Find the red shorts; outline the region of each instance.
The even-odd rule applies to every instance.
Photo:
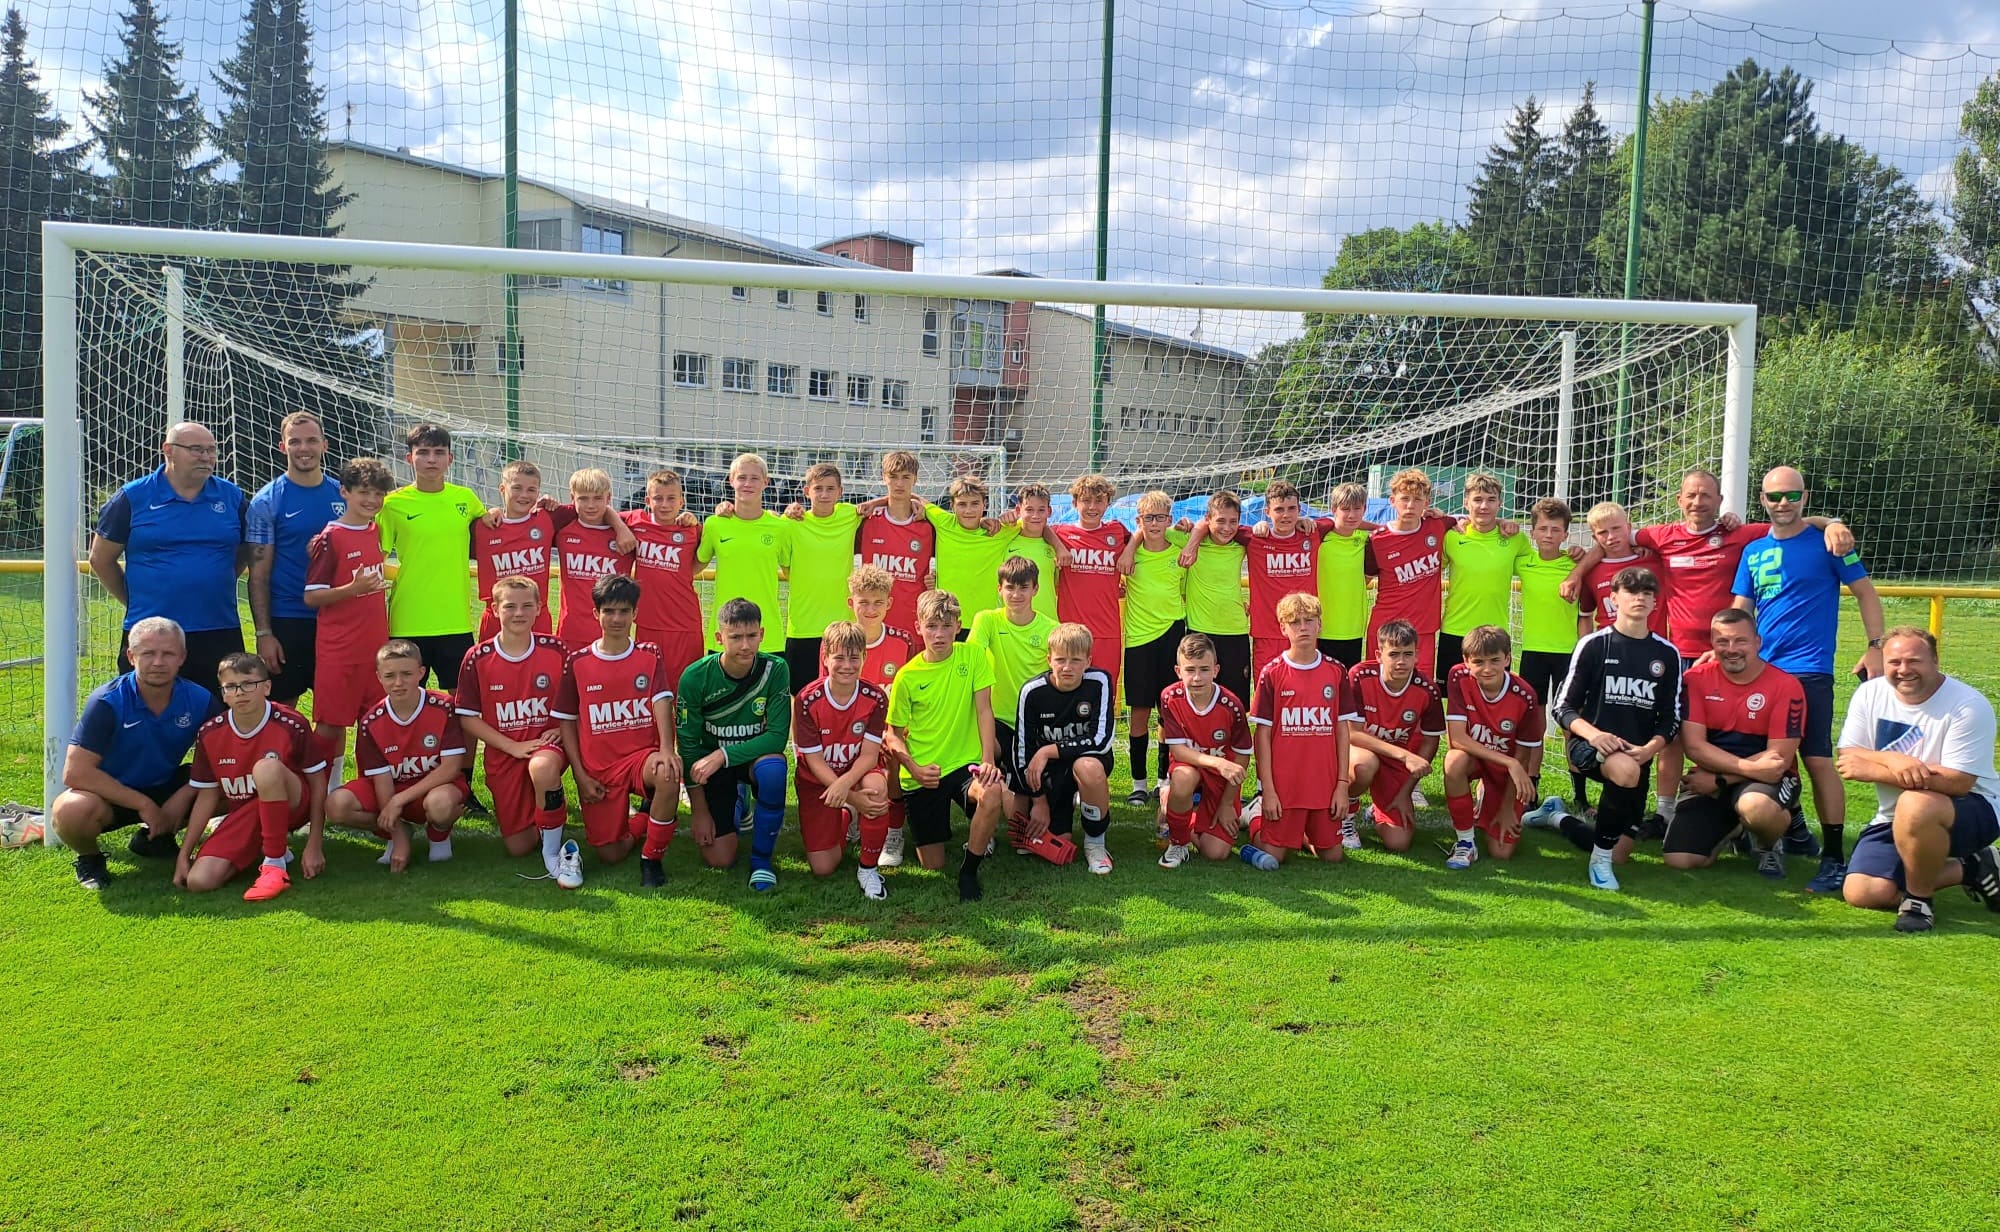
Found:
[[[1278,657],[1286,652],[1290,645],[1289,637],[1253,637],[1251,643],[1251,679],[1253,688],[1264,667]]]
[[[1475,824],[1493,840],[1510,843],[1518,840],[1527,801],[1507,802],[1513,791],[1510,775],[1503,769],[1480,762],[1480,782],[1482,786]]]
[[[1113,697],[1117,696],[1118,684],[1123,666],[1123,636],[1121,627],[1107,635],[1092,628],[1091,666],[1103,670],[1110,679]],[[1010,703],[1008,709],[1013,709]]]
[[[1228,841],[1234,841],[1217,823],[1217,817],[1222,803],[1240,789],[1231,787],[1219,776],[1206,771],[1200,771],[1199,798],[1195,803],[1193,811],[1193,834],[1207,835]]]
[[[483,753],[483,763],[497,828],[503,836],[510,836],[534,827],[539,803],[529,772],[529,761],[508,756],[488,746]],[[551,731],[539,741],[541,747],[552,749],[560,760],[563,756],[558,733]]]
[[[316,723],[342,728],[353,727],[362,714],[385,694],[375,674],[374,660],[345,662],[320,658],[316,661],[313,684],[312,717]]]
[[[195,858],[221,858],[229,861],[238,873],[262,862],[262,843],[258,801],[252,800],[235,806],[200,846]],[[288,820],[288,828],[295,830],[307,823],[309,810],[304,796],[292,807]]]
[[[1309,844],[1316,849],[1336,848],[1341,840],[1341,832],[1330,808],[1298,809],[1287,807],[1275,820],[1267,814],[1262,818],[1260,828],[1256,836],[1260,844],[1299,850]]]
[[[1415,826],[1415,817],[1405,800],[1392,812],[1388,803],[1397,799],[1404,787],[1412,778],[1411,773],[1402,766],[1387,759],[1380,759],[1380,765],[1367,793],[1374,808],[1378,823],[1407,828]]]
[[[497,614],[492,608],[489,597],[483,610],[477,641],[482,642],[489,641],[500,633],[500,623]],[[543,588],[543,606],[539,611],[531,632],[545,635],[552,634],[552,622],[546,603],[546,588]]]
[[[657,748],[636,751],[603,768],[586,767],[587,772],[604,786],[605,796],[597,802],[581,804],[580,809],[587,843],[593,846],[607,846],[628,835],[633,797],[645,797],[650,790],[646,782],[645,773],[647,761],[657,753]]]
[[[375,783],[372,777],[364,775],[348,781],[339,788],[353,794],[364,811],[379,812],[375,791]],[[462,801],[470,797],[470,786],[468,780],[462,773],[457,779],[445,785],[457,788]],[[416,818],[406,817],[402,820],[422,824],[420,816]],[[378,821],[377,832],[387,834]]]
[[[687,667],[704,656],[711,647],[704,630],[673,630],[637,628],[634,634],[636,640],[653,643],[660,648],[668,686],[678,694],[681,678]],[[794,690],[801,690],[809,682],[793,681]]]
[[[1417,628],[1417,669],[1433,680],[1439,679],[1436,667],[1437,642],[1439,629],[1434,626],[1429,629]],[[1381,625],[1387,621],[1371,616],[1366,636],[1365,651],[1372,652],[1377,645]]]
[[[799,823],[804,849],[809,852],[835,850],[844,846],[848,826],[849,810],[845,807],[836,809],[828,806],[822,800],[823,787],[817,780],[806,776],[796,776],[795,786]],[[878,767],[864,775],[862,779],[887,777]]]

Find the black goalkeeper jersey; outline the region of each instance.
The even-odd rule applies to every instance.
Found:
[[[1046,672],[1027,682],[1022,688],[1014,723],[1015,765],[1025,768],[1038,750],[1054,743],[1064,761],[1091,754],[1107,757],[1111,754],[1115,714],[1112,682],[1102,669],[1089,668],[1076,688],[1066,692],[1058,689]]]
[[[1579,718],[1634,745],[1642,745],[1657,736],[1671,741],[1678,732],[1684,709],[1679,651],[1658,633],[1632,638],[1609,626],[1582,638],[1573,652],[1569,671],[1557,692],[1555,717],[1565,732]]]

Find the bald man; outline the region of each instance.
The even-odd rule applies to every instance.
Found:
[[[1883,608],[1857,551],[1836,554],[1826,543],[1826,533],[1806,521],[1809,494],[1800,471],[1783,465],[1764,475],[1759,499],[1771,522],[1767,534],[1745,546],[1733,583],[1734,606],[1756,615],[1764,660],[1797,678],[1805,694],[1806,712],[1799,751],[1809,777],[1823,841],[1820,869],[1808,888],[1815,893],[1840,894],[1846,874],[1844,843],[1845,789],[1835,765],[1832,737],[1834,706],[1833,676],[1842,585],[1853,592],[1869,643],[1855,670],[1863,680],[1882,676]]]
[[[174,621],[184,631],[186,650],[181,675],[219,697],[216,669],[224,655],[244,650],[236,584],[251,558],[245,534],[247,502],[239,486],[216,475],[218,452],[215,436],[200,423],[185,422],[172,426],[164,443],[161,467],[120,487],[100,512],[89,554],[90,570],[108,593],[126,608],[118,662],[121,671],[132,670],[125,643],[137,622],[156,615]]]

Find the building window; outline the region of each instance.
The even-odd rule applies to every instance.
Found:
[[[1119,412],[1120,429],[1124,431],[1130,431],[1134,429],[1136,411],[1134,407],[1128,406],[1121,406]]]
[[[858,323],[867,323],[869,319],[869,310],[868,297],[864,294],[856,294],[853,298],[853,318]]]
[[[885,410],[902,411],[907,409],[907,400],[908,386],[905,380],[884,380],[881,384],[881,404]]]
[[[832,313],[832,293],[824,291],[816,292],[816,310],[818,315],[831,317]]]
[[[726,357],[723,362],[722,387],[725,392],[755,393],[758,363],[755,359]]]
[[[766,392],[771,396],[797,397],[799,392],[798,388],[799,366],[794,364],[769,364],[766,369]]]
[[[1153,361],[1151,357],[1147,356],[1142,361],[1142,372],[1150,374],[1153,370]]]
[[[1185,418],[1183,412],[1173,412],[1169,418],[1170,426],[1167,430],[1175,435],[1182,435],[1185,431]]]
[[[1140,409],[1139,414],[1139,429],[1143,432],[1153,432],[1155,418],[1153,410],[1149,409]]]
[[[787,289],[780,289],[775,291],[776,306],[781,309],[791,309],[794,305],[794,291]]]
[[[501,375],[518,374],[525,371],[526,346],[524,341],[516,339],[512,361],[510,365],[507,340],[503,337],[496,340],[496,372]]]
[[[450,340],[449,347],[450,371],[455,375],[474,375],[476,368],[476,359],[477,345],[474,339],[464,338]]]
[[[517,246],[523,250],[560,251],[564,249],[561,219],[535,219],[520,221],[517,233]],[[546,289],[560,288],[562,280],[559,276],[526,275],[519,278],[519,285],[525,288]]]
[[[732,300],[739,302],[747,302],[749,298],[749,292],[747,286],[732,286],[730,289],[730,296]]]
[[[832,400],[835,396],[835,384],[838,375],[834,370],[813,369],[809,371],[808,388],[808,397],[817,400]]]
[[[851,405],[866,406],[871,404],[873,391],[872,378],[862,375],[848,375],[847,380],[847,398]]]
[[[704,388],[708,386],[709,355],[677,351],[673,358],[673,378],[676,385],[694,388]]]
[[[934,406],[922,406],[920,410],[919,442],[923,444],[935,444],[937,439],[937,422],[938,408]]]
[[[625,251],[625,231],[587,224],[580,228],[581,251],[587,254],[614,255],[623,255]],[[622,294],[628,290],[629,284],[623,279],[593,279],[585,279],[583,285],[590,289],[608,291]]]

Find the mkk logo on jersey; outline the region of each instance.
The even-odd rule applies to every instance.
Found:
[[[400,759],[393,771],[393,779],[398,782],[407,782],[422,778],[437,768],[441,759],[437,754],[415,755]]]
[[[1439,572],[1440,566],[1439,553],[1433,552],[1396,566],[1393,576],[1399,584],[1407,584]]]
[[[530,698],[498,702],[495,707],[494,721],[501,726],[520,727],[546,721],[548,717],[548,706],[545,698]]]
[[[1300,552],[1282,552],[1270,553],[1265,557],[1268,574],[1301,575],[1311,572],[1313,567],[1312,554],[1308,551]]]
[[[1099,548],[1080,548],[1072,552],[1073,568],[1084,571],[1104,573],[1117,571],[1117,552]]]
[[[919,578],[918,563],[913,557],[876,552],[870,555],[868,563],[883,569],[899,580],[914,581]],[[917,545],[913,542],[912,551],[918,550]]]
[[[224,796],[233,799],[243,799],[255,795],[255,788],[253,776],[247,774],[238,776],[219,775],[219,784]]]
[[[1330,730],[1334,723],[1334,712],[1331,706],[1287,706],[1280,708],[1280,723],[1289,730]]]
[[[624,726],[651,721],[650,710],[642,699],[622,699],[613,701],[590,704],[587,708],[587,716],[593,728],[602,728]]]
[[[1503,751],[1511,744],[1508,740],[1482,723],[1469,723],[1467,729],[1468,735],[1477,742],[1487,747]]]
[[[852,764],[858,755],[861,746],[860,742],[834,742],[826,745],[822,753],[829,765],[837,769],[844,769]]]
[[[547,562],[547,552],[545,548],[533,548],[494,553],[490,558],[496,573],[504,574],[528,572],[541,569]]]
[[[588,553],[575,553],[565,552],[562,556],[562,566],[565,574],[583,577],[601,577],[617,572],[617,562],[614,558]]]
[[[1623,676],[1607,676],[1603,683],[1605,699],[1626,702],[1635,702],[1651,705],[1655,703],[1658,682]]]
[[[683,548],[643,540],[638,543],[636,551],[636,561],[654,567],[679,570],[683,565]]]

